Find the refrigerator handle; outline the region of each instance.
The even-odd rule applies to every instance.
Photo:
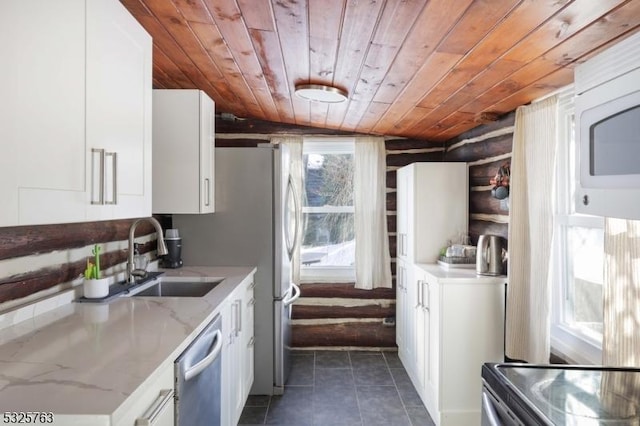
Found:
[[[293,287],[293,292],[294,293],[289,296],[288,296],[283,300],[283,304],[285,307],[292,304],[293,303],[300,297],[301,293],[300,289],[296,284],[292,283],[291,284],[292,289]]]
[[[290,261],[292,258],[295,250],[298,244],[300,221],[300,207],[298,203],[298,199],[296,189],[291,175],[289,175],[287,186],[286,202],[288,203],[293,202],[294,220],[294,234],[292,239],[288,233],[288,222],[285,225],[287,251]],[[288,213],[289,207],[287,204],[286,210]]]

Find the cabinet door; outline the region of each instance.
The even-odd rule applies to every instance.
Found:
[[[87,175],[87,187],[93,190],[89,202],[102,198],[103,204],[89,204],[89,219],[104,219],[151,216],[151,71],[151,38],[119,1],[107,0],[87,1],[86,116],[87,160],[89,167]],[[105,149],[105,159],[102,170],[92,149]],[[104,191],[102,195],[95,193],[95,189]]]
[[[415,319],[415,334],[416,338],[415,345],[416,350],[415,355],[416,364],[415,377],[419,385],[418,391],[425,388],[426,365],[428,364],[429,332],[429,311],[428,292],[425,296],[425,290],[428,291],[425,285],[426,279],[425,273],[420,269],[416,267],[415,274],[417,297],[417,302],[414,309]]]
[[[407,363],[407,368],[412,371],[415,371],[416,357],[416,338],[415,315],[415,310],[417,303],[417,284],[414,275],[414,267],[412,264],[408,264],[406,268],[405,277],[405,288],[404,295],[405,299],[404,306],[404,316],[403,320],[404,324],[404,345],[405,359]]]
[[[85,0],[36,1],[3,0],[0,15],[0,25],[3,41],[0,45],[0,53],[4,66],[0,67],[0,151],[0,192],[3,196],[0,211],[0,226],[8,226],[80,221],[84,220],[85,186],[85,121],[84,98],[85,68]]]
[[[396,343],[398,347],[399,355],[401,358],[405,358],[405,315],[404,315],[406,303],[405,291],[406,285],[405,281],[406,277],[406,264],[401,259],[397,259],[396,264]]]
[[[172,214],[191,214],[210,213],[214,211],[214,164],[215,104],[203,91],[192,89],[158,89],[153,91],[153,213]]]
[[[243,304],[243,300],[240,296],[232,303],[232,310],[234,325],[234,333],[233,342],[231,346],[232,361],[234,364],[232,371],[233,377],[230,389],[231,398],[232,398],[231,404],[232,424],[237,424],[239,420],[244,404],[243,393],[243,382],[242,378],[243,366],[242,358],[243,358],[244,347],[242,339],[242,312],[244,308]]]
[[[237,363],[233,356],[233,342],[234,338],[233,325],[233,316],[232,309],[233,301],[228,299],[224,301],[220,310],[222,324],[221,324],[224,341],[222,357],[222,370],[221,375],[222,379],[221,412],[221,424],[226,425],[232,424],[232,408],[234,405],[232,398],[233,394],[232,390],[235,377],[234,371],[237,367]]]
[[[254,311],[255,303],[254,290],[255,284],[252,280],[248,285],[243,300],[243,316],[242,322],[243,326],[242,331],[242,358],[243,362],[242,377],[243,388],[242,397],[242,406],[244,406],[254,380],[254,348],[255,344],[254,331]]]
[[[210,213],[214,212],[214,175],[215,119],[215,112],[214,103],[204,92],[200,92],[200,177],[200,213]]]
[[[396,185],[397,209],[396,216],[397,220],[396,229],[396,256],[405,260],[407,248],[406,242],[408,227],[408,212],[407,208],[409,184],[408,178],[409,172],[408,167],[404,167],[397,170]]]
[[[415,216],[410,218],[409,257],[416,263],[435,263],[438,258],[440,249],[446,246],[449,240],[454,240],[462,234],[466,235],[468,227],[468,176],[466,163],[414,163],[415,171],[414,186],[410,194],[410,200],[412,204],[408,211]]]
[[[440,386],[439,386],[441,374],[440,365],[440,356],[442,344],[440,337],[440,312],[441,308],[440,299],[440,287],[438,281],[427,275],[423,284],[423,299],[427,305],[424,326],[429,338],[425,340],[425,363],[424,380],[426,393],[429,397],[430,404],[426,407],[435,417],[435,411],[439,409],[440,391]]]

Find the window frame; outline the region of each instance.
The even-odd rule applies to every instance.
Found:
[[[578,180],[578,171],[576,166],[577,156],[574,126],[571,124],[575,114],[573,91],[573,86],[569,86],[559,91],[558,121],[557,132],[558,142],[556,165],[556,211],[554,215],[554,237],[551,295],[552,309],[550,327],[551,347],[553,351],[573,362],[581,364],[600,364],[602,359],[602,341],[587,333],[580,327],[573,326],[569,321],[565,303],[568,298],[570,275],[568,255],[569,248],[568,237],[568,228],[575,227],[604,229],[604,218],[575,213],[574,198],[575,184]]]
[[[355,266],[323,266],[303,265],[301,261],[300,268],[300,280],[304,283],[312,283],[333,282],[331,283],[351,282],[355,282]],[[302,155],[315,154],[352,154],[355,162],[355,138],[351,137],[304,137],[303,142]],[[355,214],[355,210],[354,206],[336,206],[314,207],[305,207],[304,204],[301,208],[301,214],[314,213],[346,213]]]

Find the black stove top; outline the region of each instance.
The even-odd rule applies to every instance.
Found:
[[[487,364],[483,369],[483,377],[487,383],[500,382],[501,386],[496,386],[502,394],[501,398],[509,405],[515,404],[525,407],[532,417],[541,424],[566,425],[640,425],[640,369],[581,366],[513,364]]]

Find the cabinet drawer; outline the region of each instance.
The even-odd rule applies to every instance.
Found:
[[[137,389],[125,402],[122,406],[123,411],[114,413],[112,424],[118,426],[147,425],[164,425],[160,420],[170,417],[173,422],[174,404],[173,398],[169,401],[164,401],[167,392],[173,393],[174,387],[174,372],[173,363],[170,363],[154,374]],[[153,413],[155,407],[158,415],[153,418],[157,419],[155,423],[144,422],[145,414],[148,418]],[[171,415],[167,414],[170,409]],[[164,406],[159,405],[164,402]]]

